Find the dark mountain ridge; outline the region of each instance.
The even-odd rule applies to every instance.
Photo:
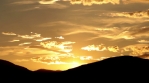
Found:
[[[69,82],[65,79],[73,80],[73,82],[78,82],[79,80],[83,80],[85,77],[84,82],[94,82],[105,79],[106,78],[113,78],[114,76],[118,77],[131,76],[133,77],[139,75],[137,74],[141,74],[142,77],[144,74],[149,75],[148,73],[149,69],[149,60],[140,58],[139,57],[125,56],[121,56],[117,57],[114,57],[106,59],[101,61],[88,64],[84,65],[71,69],[64,71],[58,71],[46,70],[42,69],[34,71],[31,71],[25,68],[14,64],[8,61],[2,60],[0,60],[0,79],[5,80],[3,79],[7,79],[4,83],[5,83],[10,80],[16,82],[14,83],[19,83],[21,82],[17,80],[22,80],[25,82],[45,82],[48,80],[52,80],[56,82],[64,82],[62,81]],[[53,80],[57,78],[59,80]],[[85,80],[86,79],[88,80]]]

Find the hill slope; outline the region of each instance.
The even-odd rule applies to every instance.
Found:
[[[57,71],[45,70],[43,69],[35,71],[31,71],[23,67],[19,66],[7,61],[1,60],[0,61],[0,78],[4,80],[5,79],[7,79],[4,83],[11,80],[11,82],[20,83],[19,79],[20,80],[22,80],[25,82],[47,82],[48,80],[58,82],[70,82],[69,80],[73,81],[74,82],[84,81],[85,82],[95,82],[101,80],[110,78],[127,77],[132,77],[136,76],[137,78],[138,74],[140,76],[149,75],[148,70],[149,72],[149,60],[136,57],[128,56],[119,56],[121,57],[116,57],[110,58],[97,62],[88,64],[75,68],[64,71]],[[55,80],[56,79],[58,80]]]

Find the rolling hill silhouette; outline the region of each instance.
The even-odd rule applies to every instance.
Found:
[[[49,82],[49,83],[54,81],[55,83],[60,82],[77,82],[81,81],[86,82],[98,82],[102,80],[104,81],[108,81],[104,79],[106,79],[113,78],[111,79],[115,80],[118,78],[122,78],[124,79],[130,77],[132,78],[137,77],[139,78],[145,75],[149,75],[148,70],[149,72],[149,60],[140,58],[139,57],[125,56],[118,56],[120,57],[115,57],[106,59],[101,61],[88,64],[84,65],[71,69],[64,71],[56,71],[46,70],[42,69],[34,71],[31,71],[23,67],[19,66],[7,61],[1,60],[0,61],[0,79],[4,80],[6,82],[2,82],[5,83],[11,80],[11,82],[20,83],[19,79],[20,80],[22,80],[24,82],[43,82],[47,83],[48,80]],[[68,81],[68,79],[70,80],[72,81]]]

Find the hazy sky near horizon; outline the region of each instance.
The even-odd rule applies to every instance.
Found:
[[[0,59],[4,59],[28,68],[28,69],[35,70],[41,68],[56,70],[58,69],[63,70],[71,68],[79,65],[93,62],[98,61],[107,57],[110,57],[122,55],[129,55],[138,56],[149,52],[149,0],[1,0],[0,3],[0,49]]]

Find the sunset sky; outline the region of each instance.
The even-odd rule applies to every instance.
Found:
[[[116,56],[126,55],[139,56],[145,53],[149,53],[149,0],[1,0],[0,5],[0,59],[3,59],[25,67],[31,70],[36,70],[41,68],[55,70],[64,70],[78,66],[84,64],[90,63],[101,60],[105,58]]]

